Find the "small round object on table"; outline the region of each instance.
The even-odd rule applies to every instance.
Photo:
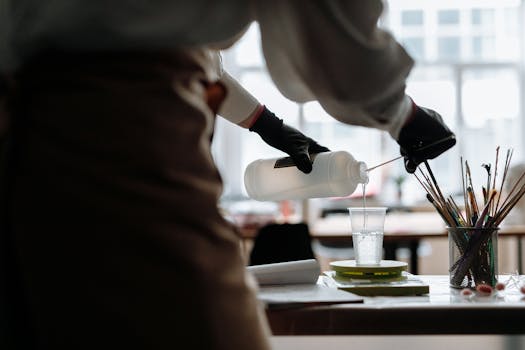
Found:
[[[355,260],[344,260],[340,261],[335,261],[330,263],[330,268],[336,272],[336,276],[340,277],[356,279],[389,279],[399,277],[401,277],[403,272],[407,270],[408,264],[404,262],[391,260],[382,260],[379,265],[357,265]]]

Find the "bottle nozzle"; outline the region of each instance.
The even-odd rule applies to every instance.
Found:
[[[385,162],[379,164],[370,168],[366,169],[367,173],[368,172],[379,167],[394,161],[399,159],[403,158],[403,156],[399,156],[397,157],[392,159]]]

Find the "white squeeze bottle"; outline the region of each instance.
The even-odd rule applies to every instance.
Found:
[[[356,161],[352,155],[344,150],[336,152],[326,152],[310,155],[313,160],[311,173],[305,174],[298,169],[289,158],[260,159],[249,164],[245,171],[244,177],[245,187],[249,196],[254,199],[261,201],[272,201],[292,199],[300,199],[330,197],[340,197],[347,196],[353,193],[359,183],[368,183],[367,165],[363,162]]]

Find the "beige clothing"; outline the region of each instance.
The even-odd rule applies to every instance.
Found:
[[[77,55],[55,53],[39,56],[22,68],[17,78],[18,88],[12,115],[16,149],[12,153],[10,188],[12,251],[21,277],[19,313],[25,305],[26,338],[34,328],[35,349],[179,349],[267,349],[269,332],[261,307],[254,296],[254,284],[247,279],[236,233],[218,212],[217,203],[221,190],[221,182],[210,153],[214,116],[204,101],[209,78],[202,66],[208,65],[207,57],[197,50],[183,53],[160,54],[104,53]]]
[[[382,2],[378,0],[319,0],[313,1],[291,0],[213,0],[143,1],[113,0],[109,2],[73,0],[0,0],[0,72],[8,71],[40,50],[45,42],[46,47],[82,51],[90,51],[98,49],[125,50],[150,50],[212,45],[231,44],[251,22],[257,21],[260,27],[263,50],[269,71],[279,90],[291,100],[302,102],[317,100],[330,115],[345,123],[377,128],[388,131],[396,139],[411,106],[404,92],[405,80],[413,64],[412,60],[390,34],[376,26],[382,10]]]

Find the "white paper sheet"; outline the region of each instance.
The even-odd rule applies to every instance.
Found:
[[[247,268],[254,276],[260,285],[299,284],[314,284],[316,283],[321,272],[319,263],[314,259],[304,260],[287,262],[261,265],[249,266]]]
[[[262,286],[258,293],[258,299],[264,302],[270,308],[277,308],[292,307],[312,305],[320,305],[344,303],[363,303],[363,298],[352,293],[344,291],[318,284],[293,284],[291,285],[284,285]]]

